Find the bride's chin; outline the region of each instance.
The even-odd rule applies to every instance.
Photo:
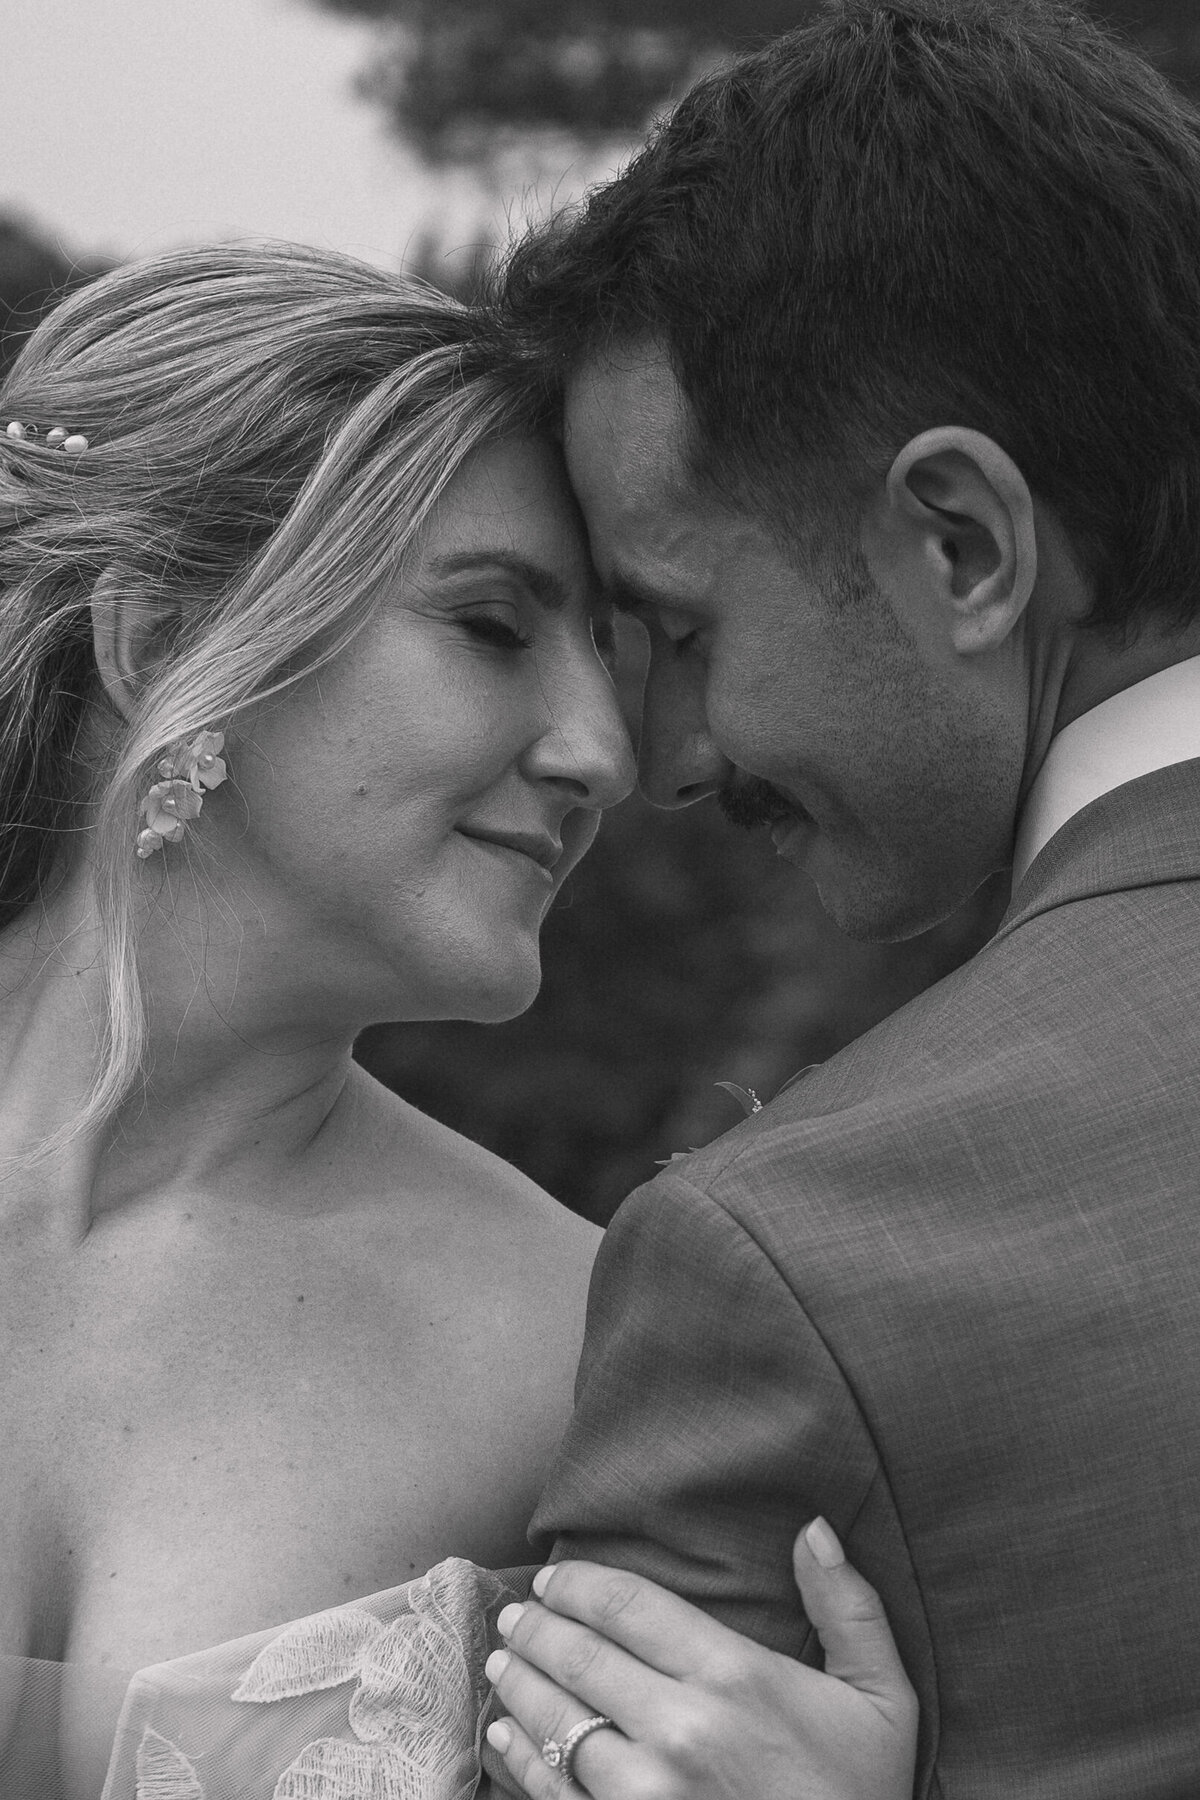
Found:
[[[537,997],[541,983],[540,968],[534,977],[507,985],[499,984],[494,988],[481,990],[470,1010],[459,1015],[477,1023],[501,1023],[519,1016],[528,1010]]]
[[[451,988],[443,996],[441,1005],[425,1015],[483,1024],[502,1023],[526,1012],[538,996],[542,980],[541,958],[535,943],[505,965],[482,961],[473,971],[465,967],[457,972]]]

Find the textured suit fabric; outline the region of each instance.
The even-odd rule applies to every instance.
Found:
[[[799,1524],[821,1511],[883,1597],[922,1705],[917,1794],[953,1800],[1195,1800],[1200,1794],[1200,760],[1130,782],[1077,814],[1036,858],[994,938],[974,960],[785,1092],[761,1113],[637,1191],[616,1214],[596,1266],[574,1420],[534,1523],[538,1550],[634,1567],[771,1646],[819,1657],[791,1583],[790,1544]]]

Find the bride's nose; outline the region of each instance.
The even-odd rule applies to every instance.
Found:
[[[548,711],[544,729],[526,753],[525,768],[531,778],[561,782],[570,788],[575,805],[602,809],[616,804],[631,792],[636,782],[636,763],[633,748],[611,678],[597,656],[590,654],[544,692]]]

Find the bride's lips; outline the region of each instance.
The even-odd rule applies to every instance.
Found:
[[[477,829],[469,830],[459,827],[460,834],[471,840],[517,854],[536,865],[548,879],[552,879],[555,868],[562,855],[562,844],[548,834],[515,832],[496,832]]]

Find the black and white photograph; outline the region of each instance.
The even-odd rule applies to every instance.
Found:
[[[1200,3],[1185,0],[0,0],[0,1800],[1200,1800]]]

